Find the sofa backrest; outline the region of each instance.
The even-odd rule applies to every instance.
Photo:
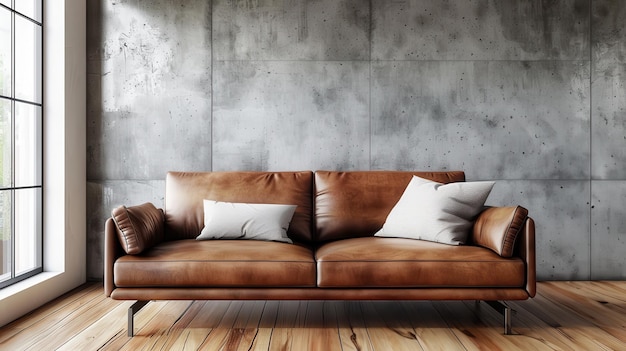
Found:
[[[315,182],[314,213],[316,229],[316,240],[321,242],[347,238],[373,236],[383,225],[390,211],[400,198],[413,175],[443,183],[465,181],[464,171],[438,172],[366,171],[345,172],[323,171],[316,171],[315,176]]]
[[[197,237],[200,233],[204,225],[204,215],[203,200],[208,199],[217,201],[232,202],[283,204],[298,205],[289,228],[288,235],[293,241],[308,242],[313,239],[312,230],[312,217],[313,172],[309,171],[300,172],[168,172],[166,180],[165,213],[167,239],[189,239]]]

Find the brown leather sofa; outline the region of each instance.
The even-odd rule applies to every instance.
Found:
[[[169,172],[166,181],[165,211],[150,204],[115,209],[105,225],[105,252],[104,285],[105,295],[117,300],[138,300],[128,311],[129,336],[133,335],[133,315],[150,300],[474,300],[487,302],[504,316],[505,333],[510,333],[511,310],[505,300],[524,300],[534,296],[536,287],[534,223],[523,207],[488,207],[476,218],[468,245],[455,246],[410,239],[374,237],[413,175],[443,183],[465,181],[464,172],[417,172],[365,171],[357,172],[306,171],[302,172]],[[233,202],[297,204],[288,232],[295,244],[247,240],[195,240],[203,227],[203,199]]]

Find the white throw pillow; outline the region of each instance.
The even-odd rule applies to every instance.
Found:
[[[196,240],[219,239],[249,239],[293,243],[287,235],[287,231],[297,205],[268,204],[233,203],[208,200],[204,200],[204,227]]]
[[[495,183],[490,181],[476,182],[460,182],[444,184],[414,176],[408,185],[400,199],[390,212],[382,228],[374,235],[381,237],[397,237],[426,240],[453,245],[465,244],[475,218],[482,210],[485,202]]]

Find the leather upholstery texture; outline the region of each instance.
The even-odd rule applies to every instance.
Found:
[[[244,240],[216,240],[198,241],[191,239],[166,242],[158,245],[142,255],[126,255],[117,260],[114,267],[115,285],[119,287],[308,287],[315,286],[316,273],[313,252],[309,249],[299,245],[275,242]]]
[[[367,237],[367,238],[346,239],[324,244],[316,252],[318,277],[317,282],[320,287],[364,288],[449,287],[519,287],[524,284],[525,265],[520,258],[507,259],[481,247],[464,245],[456,246],[419,240],[398,238]]]
[[[164,218],[162,210],[158,209],[151,203],[146,203],[141,205],[129,207],[122,206],[115,208],[112,212],[112,217],[115,223],[119,240],[125,252],[129,254],[138,254],[162,241],[164,236],[163,230],[164,222]]]
[[[178,288],[117,288],[111,295],[112,299],[123,300],[261,300],[491,300],[523,300],[528,299],[528,294],[525,290],[518,288],[404,288],[391,289],[371,288],[237,288],[196,288],[180,287]]]
[[[528,215],[528,210],[520,206],[515,207],[506,207],[488,208],[479,215],[474,224],[472,238],[474,244],[491,249],[502,257],[513,257],[514,249],[517,238],[523,227]]]
[[[312,229],[312,203],[313,173],[309,171],[297,172],[168,172],[166,182],[165,217],[168,230],[167,235],[168,239],[187,239],[196,238],[200,233],[204,225],[203,199],[228,202],[260,203],[298,205],[289,226],[288,235],[293,241],[307,242],[313,240]]]
[[[316,171],[315,176],[315,220],[317,231],[317,241],[328,241],[349,238],[373,236],[383,225],[391,210],[398,201],[409,183],[413,175],[443,183],[457,182],[466,180],[462,171],[440,172],[409,172],[387,171],[338,172],[330,171]]]

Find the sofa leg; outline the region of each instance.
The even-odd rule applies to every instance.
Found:
[[[134,334],[134,315],[146,305],[150,301],[136,301],[134,304],[129,307],[128,312],[128,336],[133,338]]]
[[[485,301],[487,304],[503,316],[504,320],[504,335],[512,335],[512,328],[511,324],[512,314],[515,311],[504,302],[496,301]]]

